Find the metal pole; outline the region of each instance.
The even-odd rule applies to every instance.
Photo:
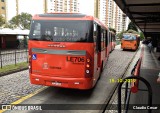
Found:
[[[16,49],[15,51],[15,66],[16,64]]]
[[[28,64],[28,53],[27,55],[28,52],[26,47],[26,51],[27,61]]]
[[[122,85],[126,80],[127,79],[136,79],[140,80],[147,86],[148,92],[148,106],[152,106],[152,90],[151,86],[147,80],[139,76],[128,76],[130,77],[126,77],[125,80],[124,78],[122,83],[119,83],[118,90],[118,113],[121,113],[121,89]],[[148,113],[151,113],[151,109],[150,110],[149,108]]]
[[[2,52],[0,50],[0,56],[1,66],[1,70],[2,68]]]
[[[125,88],[126,86],[125,91],[125,96],[124,101],[126,104],[128,90],[128,82],[126,82],[126,84]]]

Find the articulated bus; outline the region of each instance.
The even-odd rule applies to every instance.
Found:
[[[133,50],[137,50],[139,46],[140,41],[140,37],[136,34],[126,33],[122,35],[124,36],[123,37],[121,41],[121,47],[123,50],[126,49]]]
[[[92,16],[90,16],[78,13],[50,13],[48,14],[38,14],[33,16],[31,26],[29,37],[29,68],[30,80],[32,84],[36,84],[48,86],[60,87],[65,88],[86,89],[90,89],[94,87],[96,83],[99,78],[102,71],[105,63],[109,54],[109,31],[107,27],[103,25],[100,21]]]

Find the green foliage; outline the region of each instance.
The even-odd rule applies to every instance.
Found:
[[[117,34],[117,37],[120,39],[122,39],[123,35],[123,33],[126,33],[128,31],[121,31],[121,32]]]
[[[17,26],[9,23],[5,23],[7,24],[4,24],[4,28],[8,28],[13,29],[17,27]]]
[[[144,32],[140,32],[140,38],[142,41],[145,37],[143,33]]]
[[[128,29],[126,30],[130,30],[131,29],[135,31],[139,31],[138,30],[134,23],[132,22],[130,22],[128,26]]]
[[[115,34],[116,32],[117,31],[113,28],[109,28],[109,30],[114,32]]]
[[[137,31],[130,29],[126,31],[126,33],[139,34]]]
[[[5,23],[5,19],[1,14],[0,16],[0,27],[2,27]]]
[[[12,18],[9,22],[10,23],[12,27],[20,27],[22,29],[30,29],[30,26],[32,15],[27,13],[22,13]]]
[[[10,72],[11,71],[19,69],[26,68],[28,67],[28,63],[27,62],[23,62],[21,63],[17,63],[16,65],[14,64],[3,66],[1,70],[0,68],[0,73]]]

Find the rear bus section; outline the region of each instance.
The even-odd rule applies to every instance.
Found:
[[[125,49],[128,50],[126,49],[131,50],[137,50],[138,46],[136,36],[133,34],[124,34],[122,39],[121,42],[121,48],[123,49]]]
[[[49,43],[45,43],[39,42],[39,45],[44,45],[42,46],[37,46],[39,47],[33,46],[35,47],[30,50],[31,61],[30,64],[31,65],[30,70],[31,68],[30,75],[31,83],[34,84],[38,84],[50,86],[64,87],[69,88],[75,88],[84,89],[91,88],[92,86],[92,80],[93,76],[92,67],[91,63],[92,59],[90,56],[91,53],[87,52],[90,50],[87,50],[83,49],[85,48],[92,47],[92,44],[80,44],[84,47],[84,48],[79,48],[74,47],[75,49],[76,50],[72,50],[68,48],[73,48],[70,46],[76,46],[73,44],[74,45],[69,44],[65,44],[65,45],[68,49],[53,49],[54,47],[44,49],[45,45],[50,45]],[[30,45],[34,45],[35,42],[34,41],[30,41]],[[63,45],[61,42],[59,45]],[[81,49],[83,50],[78,50]]]
[[[54,16],[56,15],[48,15],[42,15],[34,17],[33,17],[29,39],[29,58],[30,80],[32,84],[36,84],[50,86],[69,88],[84,89],[89,89],[93,87],[94,83],[94,73],[93,75],[94,68],[93,70],[94,64],[94,54],[93,33],[92,28],[93,24],[93,20],[81,20],[75,19],[71,20],[67,18],[66,20],[65,16],[62,20],[62,16],[61,14],[61,19],[54,20]],[[47,18],[48,16],[49,16],[48,21]]]

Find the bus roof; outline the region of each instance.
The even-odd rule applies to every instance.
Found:
[[[52,13],[38,14],[34,15],[32,19],[35,20],[64,20],[65,17],[65,20],[93,20],[102,26],[108,29],[105,25],[96,18],[92,16],[84,14],[78,13],[66,13],[60,12],[62,13]]]
[[[33,19],[38,20],[45,20],[43,19],[52,20],[61,20],[65,18],[66,20],[70,19],[68,20],[93,20],[93,16],[89,16],[84,14],[78,13],[47,13],[43,14],[37,14],[33,16]]]

